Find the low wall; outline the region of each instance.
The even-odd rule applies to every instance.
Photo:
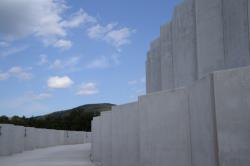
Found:
[[[250,162],[250,67],[234,69],[215,72],[201,79],[191,86],[184,88],[168,91],[163,91],[139,97],[139,101],[137,102],[113,107],[111,112],[102,113],[100,117],[94,119],[93,124],[93,149],[92,153],[93,161],[97,161],[103,166],[163,166],[167,165],[176,166],[198,166],[202,165],[207,166],[233,166],[237,165],[244,166],[248,166]]]
[[[17,126],[10,124],[0,124],[0,156],[4,156],[23,152],[21,151],[33,150],[39,148],[44,148],[53,146],[64,145],[79,144],[90,143],[91,141],[91,132],[73,131],[56,130],[50,129],[40,129],[29,127]]]

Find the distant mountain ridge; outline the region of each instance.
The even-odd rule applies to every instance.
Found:
[[[111,110],[112,106],[114,106],[114,104],[106,103],[100,103],[98,104],[88,104],[80,106],[70,109],[59,111],[44,115],[35,117],[30,117],[30,118],[14,116],[10,118],[6,116],[0,116],[0,123],[3,123],[19,125],[28,127],[45,128],[50,129],[65,130],[86,131],[90,131],[91,129],[91,122],[94,116],[99,116],[103,111],[107,111]]]
[[[65,117],[69,116],[72,112],[76,111],[87,112],[98,113],[111,110],[112,106],[115,106],[115,104],[107,103],[99,103],[95,104],[87,104],[83,105],[70,109],[68,109],[60,111],[53,112],[45,115],[35,117],[35,118],[40,119],[48,117],[52,117],[56,118],[61,117]]]

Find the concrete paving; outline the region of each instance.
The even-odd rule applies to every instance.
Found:
[[[0,157],[0,165],[3,166],[94,166],[94,165],[90,160],[90,144],[80,144],[78,145],[70,145],[60,146],[29,151],[25,151],[25,152],[13,155],[12,156]]]

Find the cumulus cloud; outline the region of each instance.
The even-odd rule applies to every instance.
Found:
[[[29,80],[34,76],[28,71],[31,69],[25,69],[21,67],[17,66],[13,66],[15,67],[12,67],[8,70],[4,72],[0,72],[0,81],[6,80],[12,77],[13,77],[23,80]]]
[[[74,82],[67,76],[60,77],[58,76],[53,76],[55,77],[50,77],[47,82],[48,87],[51,88],[60,89],[65,88],[69,88]]]
[[[83,83],[80,87],[77,93],[77,95],[82,95],[87,96],[97,94],[99,93],[99,91],[96,85],[96,83],[90,82],[86,83]]]
[[[11,40],[15,40],[21,37],[32,35],[40,38],[45,45],[50,45],[58,48],[65,49],[69,49],[72,45],[72,41],[65,39],[67,36],[67,30],[71,28],[76,28],[83,24],[90,23],[94,23],[96,20],[82,9],[75,13],[73,13],[71,17],[67,19],[64,18],[64,12],[69,8],[64,0],[0,0],[0,36],[2,36],[5,41]],[[5,43],[1,42],[1,46]]]
[[[105,26],[102,26],[98,24],[91,27],[87,29],[87,33],[90,39],[97,39],[105,41],[110,44],[118,48],[122,46],[130,43],[130,39],[131,35],[136,31],[132,29],[126,27],[120,28],[117,27],[118,24],[116,23],[112,23]]]

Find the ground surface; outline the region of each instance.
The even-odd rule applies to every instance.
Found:
[[[3,166],[93,166],[95,165],[90,162],[90,144],[82,144],[78,145],[70,145],[53,147],[49,148],[39,149],[31,151],[26,151],[22,153],[13,155],[11,156],[4,157],[0,157],[0,165]]]

